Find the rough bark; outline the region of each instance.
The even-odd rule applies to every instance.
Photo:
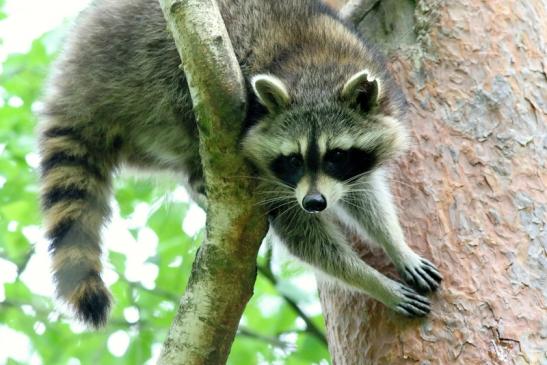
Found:
[[[159,363],[164,365],[179,364],[222,364],[226,362],[244,307],[252,294],[256,275],[256,255],[267,226],[264,212],[258,211],[256,201],[251,194],[253,190],[249,179],[237,178],[251,174],[239,152],[238,145],[239,130],[245,115],[245,93],[243,79],[216,2],[212,0],[159,0],[179,51],[191,93],[199,128],[201,157],[205,175],[208,200],[206,232],[206,237],[197,254],[187,288],[164,345]]]
[[[547,364],[547,321],[545,300],[547,292],[546,225],[547,137],[547,76],[545,50],[547,26],[545,4],[541,0],[481,1],[390,0],[370,1],[355,1],[349,18],[358,21],[360,29],[389,54],[389,66],[403,88],[408,102],[408,124],[414,143],[409,154],[393,166],[394,178],[392,185],[400,208],[400,218],[410,245],[440,267],[445,279],[439,293],[432,296],[432,314],[423,321],[405,319],[365,296],[320,288],[331,353],[335,364]],[[384,271],[393,269],[381,252],[371,251],[356,243],[356,247],[365,259]]]

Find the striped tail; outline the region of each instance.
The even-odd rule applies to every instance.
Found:
[[[54,126],[49,122],[41,133],[40,146],[42,155],[41,170],[41,200],[47,235],[51,241],[49,249],[52,256],[52,269],[56,286],[57,295],[74,309],[78,318],[84,322],[97,328],[105,324],[111,304],[111,295],[101,279],[102,264],[101,259],[100,234],[102,226],[108,218],[110,213],[109,204],[113,160],[107,156],[113,152],[98,145],[93,146],[83,138],[82,132],[74,128]]]

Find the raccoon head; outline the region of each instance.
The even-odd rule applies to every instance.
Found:
[[[257,99],[269,111],[245,135],[242,142],[244,152],[272,184],[269,191],[273,195],[282,193],[281,197],[270,197],[264,200],[281,206],[293,203],[295,198],[301,208],[310,213],[318,213],[334,205],[350,191],[363,189],[362,183],[372,171],[404,149],[406,144],[406,133],[400,122],[388,114],[382,106],[388,95],[382,91],[382,82],[365,69],[347,78],[331,100],[323,100],[312,105],[308,103],[300,104],[292,99],[290,90],[283,81],[272,75],[258,75],[252,78],[251,83]]]

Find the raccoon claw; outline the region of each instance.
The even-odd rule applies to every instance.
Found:
[[[393,309],[398,312],[408,317],[424,317],[430,312],[431,308],[430,301],[426,297],[422,296],[413,290],[403,285],[402,284],[399,291],[400,297],[399,296],[400,301]]]
[[[436,267],[429,261],[416,255],[416,259],[412,260],[408,260],[404,267],[400,272],[404,280],[420,293],[431,292],[437,290],[442,280],[442,276]]]

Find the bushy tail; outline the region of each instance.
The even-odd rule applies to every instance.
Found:
[[[100,276],[102,268],[101,260],[100,233],[102,226],[109,216],[109,202],[113,161],[109,156],[113,152],[98,145],[92,145],[79,129],[69,127],[56,126],[50,121],[40,133],[40,145],[42,157],[41,168],[41,202],[44,213],[47,236],[51,240],[50,247],[53,265],[53,273],[56,284],[57,295],[75,310],[79,319],[95,327],[101,327],[106,321],[111,304],[111,296]]]

